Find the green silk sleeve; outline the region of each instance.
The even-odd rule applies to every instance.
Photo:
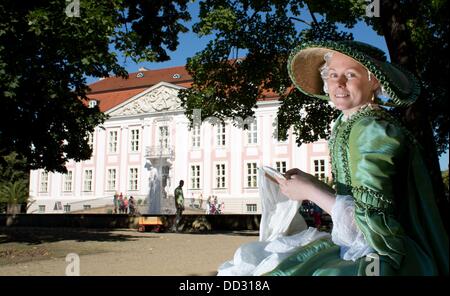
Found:
[[[405,232],[393,214],[395,209],[394,186],[401,171],[398,166],[405,143],[405,135],[399,127],[387,121],[370,117],[365,117],[356,122],[352,128],[349,138],[349,164],[353,195],[355,199],[355,218],[359,229],[363,232],[367,242],[380,255],[384,256],[392,263],[394,268],[398,268],[405,254],[405,250],[403,237]]]

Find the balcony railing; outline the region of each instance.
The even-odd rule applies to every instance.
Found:
[[[174,148],[173,146],[147,146],[146,148],[146,152],[145,157],[148,158],[158,158],[160,157],[174,159],[175,155]]]

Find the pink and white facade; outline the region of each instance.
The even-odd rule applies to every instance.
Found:
[[[228,123],[224,125],[212,125],[208,122],[203,122],[200,127],[189,129],[189,123],[177,98],[178,90],[189,86],[188,73],[179,74],[183,67],[164,69],[173,79],[160,78],[160,82],[135,82],[142,74],[149,79],[162,74],[156,70],[130,74],[130,81],[125,81],[122,88],[104,86],[116,78],[107,78],[99,82],[104,88],[91,85],[94,92],[90,95],[110,117],[103,125],[96,128],[91,140],[93,151],[91,159],[80,162],[71,161],[67,164],[68,174],[48,173],[42,170],[33,170],[30,175],[30,194],[34,202],[29,209],[29,213],[61,213],[111,205],[115,191],[145,201],[149,193],[150,163],[158,172],[166,198],[172,198],[174,190],[180,180],[185,180],[184,195],[187,203],[194,197],[198,205],[201,198],[205,209],[207,196],[216,195],[219,203],[224,203],[224,213],[252,214],[261,212],[260,199],[258,195],[257,167],[268,165],[283,171],[295,167],[323,178],[330,175],[327,141],[322,141],[297,147],[294,136],[290,131],[288,141],[280,142],[273,138],[274,128],[279,103],[276,99],[259,101],[255,114],[256,121],[245,131]],[[187,76],[187,80],[179,83],[173,80],[180,76]],[[162,213],[173,212],[163,208]]]

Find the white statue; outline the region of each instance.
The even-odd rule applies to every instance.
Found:
[[[148,197],[149,205],[148,214],[157,215],[162,214],[161,211],[161,181],[158,175],[158,170],[152,165],[150,161],[149,160],[146,166],[150,173],[149,178],[149,192]]]

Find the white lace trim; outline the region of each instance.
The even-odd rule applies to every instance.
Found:
[[[368,245],[363,233],[359,229],[356,223],[354,214],[355,206],[353,197],[348,195],[337,195],[335,204],[333,205],[331,216],[333,221],[332,240],[335,244],[341,246],[341,258],[345,260],[350,260],[355,261],[364,256],[375,251]]]

